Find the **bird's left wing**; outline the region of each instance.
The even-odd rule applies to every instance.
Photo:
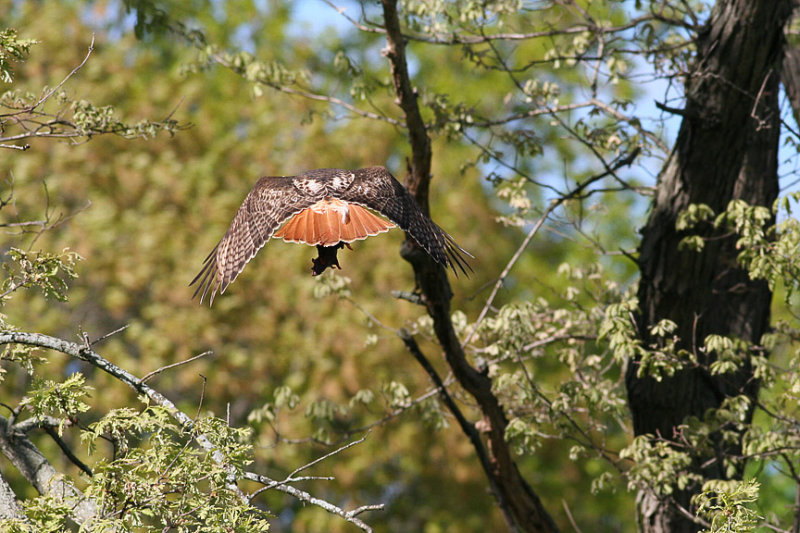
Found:
[[[210,291],[210,306],[218,290],[221,294],[235,279],[281,224],[299,212],[315,203],[319,198],[305,194],[297,189],[293,184],[294,177],[264,177],[259,180],[244,200],[225,235],[206,258],[202,269],[189,285],[200,282],[192,298],[199,293],[201,303]]]
[[[384,215],[406,232],[437,262],[445,267],[449,267],[458,275],[458,268],[465,274],[472,270],[465,257],[474,257],[458,245],[450,235],[438,226],[422,212],[415,200],[400,182],[396,180],[386,168],[378,166],[354,170],[355,178],[346,189],[334,195],[338,198],[368,207]]]

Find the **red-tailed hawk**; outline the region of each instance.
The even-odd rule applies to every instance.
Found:
[[[435,261],[457,273],[457,268],[466,274],[470,268],[464,256],[472,257],[420,210],[412,196],[384,167],[375,166],[351,171],[330,168],[307,171],[297,176],[265,177],[259,179],[240,207],[227,232],[205,260],[203,268],[190,284],[199,283],[193,297],[199,293],[201,303],[210,290],[210,305],[218,291],[223,293],[242,271],[246,265],[272,236],[287,241],[317,246],[318,257],[313,259],[312,275],[319,275],[328,267],[339,267],[337,251],[351,242],[382,233],[397,225],[415,240]],[[374,210],[388,218],[390,223],[365,208]]]

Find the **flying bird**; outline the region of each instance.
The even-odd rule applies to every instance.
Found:
[[[405,231],[437,262],[457,274],[459,269],[465,274],[471,269],[464,256],[473,257],[423,213],[410,193],[381,165],[351,171],[332,168],[311,170],[295,176],[263,177],[258,180],[243,202],[226,233],[205,260],[202,269],[189,285],[199,283],[192,298],[200,294],[201,303],[210,291],[210,305],[217,292],[223,293],[242,271],[247,264],[272,236],[288,242],[302,243],[318,247],[318,257],[313,259],[312,275],[319,275],[328,267],[339,267],[337,251],[352,242],[383,233],[396,226]],[[387,221],[370,210],[385,216]]]

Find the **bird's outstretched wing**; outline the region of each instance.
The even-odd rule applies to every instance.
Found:
[[[384,167],[370,167],[353,171],[332,168],[311,170],[296,176],[261,178],[246,197],[225,235],[206,258],[202,269],[189,285],[198,284],[193,296],[200,294],[201,303],[208,295],[211,305],[217,292],[222,293],[283,223],[304,211],[306,216],[290,222],[276,235],[287,240],[315,245],[324,250],[320,254],[323,267],[316,264],[313,272],[317,274],[335,262],[335,251],[345,243],[365,238],[387,230],[392,226],[366,210],[353,208],[363,206],[382,214],[405,231],[437,262],[458,274],[459,269],[465,274],[472,270],[465,257],[473,257],[423,213],[412,196]]]
[[[282,223],[319,200],[319,195],[298,189],[293,181],[295,177],[265,177],[258,180],[241,205],[225,235],[206,258],[202,269],[189,285],[200,282],[194,293],[193,298],[199,294],[201,303],[210,291],[210,304],[212,304],[217,291],[224,292],[228,285],[234,281],[247,264],[264,245]]]
[[[335,197],[345,201],[365,206],[380,213],[396,224],[416,241],[432,258],[443,266],[451,268],[457,276],[459,268],[465,275],[472,270],[466,259],[474,257],[458,245],[450,235],[439,227],[427,216],[423,213],[414,199],[401,183],[396,180],[387,169],[381,166],[373,166],[354,171],[355,178],[346,189],[336,193]]]

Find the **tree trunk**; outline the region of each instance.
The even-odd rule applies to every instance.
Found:
[[[798,46],[797,37],[785,47],[781,73],[781,81],[784,87],[787,98],[793,112],[794,119],[796,124],[800,124],[800,46]],[[796,21],[800,16],[800,7],[797,0],[795,0],[795,9],[792,15],[792,19]]]
[[[750,280],[746,271],[737,266],[736,236],[726,236],[707,227],[700,229],[708,239],[702,252],[678,251],[678,244],[686,234],[675,229],[676,216],[690,204],[706,204],[720,214],[732,199],[741,199],[752,205],[771,206],[778,194],[777,159],[779,140],[778,90],[784,45],[783,29],[791,11],[791,0],[719,0],[697,40],[697,55],[685,82],[685,108],[677,142],[659,177],[657,191],[641,242],[638,328],[644,343],[650,343],[648,329],[662,319],[670,319],[678,325],[679,347],[696,353],[702,366],[710,363],[714,355],[698,352],[708,334],[720,334],[758,344],[769,323],[771,294],[765,282]],[[723,399],[743,393],[754,400],[759,388],[747,361],[738,373],[712,377],[705,368],[686,369],[659,382],[649,377],[637,377],[638,361],[632,361],[627,370],[626,379],[635,435],[650,434],[672,439],[678,426],[689,416],[701,417],[709,409],[719,407]],[[642,490],[637,499],[640,530],[647,532],[691,532],[700,528],[678,505],[691,512],[689,498],[701,488],[697,485],[675,492],[669,501]],[[724,479],[727,475],[720,459],[741,447],[725,445],[714,435],[714,449],[694,458],[693,469],[707,479]]]
[[[792,108],[794,118],[796,123],[800,124],[800,48],[796,47],[788,47],[785,52],[782,68],[782,73],[781,80],[783,84],[790,104]]]

